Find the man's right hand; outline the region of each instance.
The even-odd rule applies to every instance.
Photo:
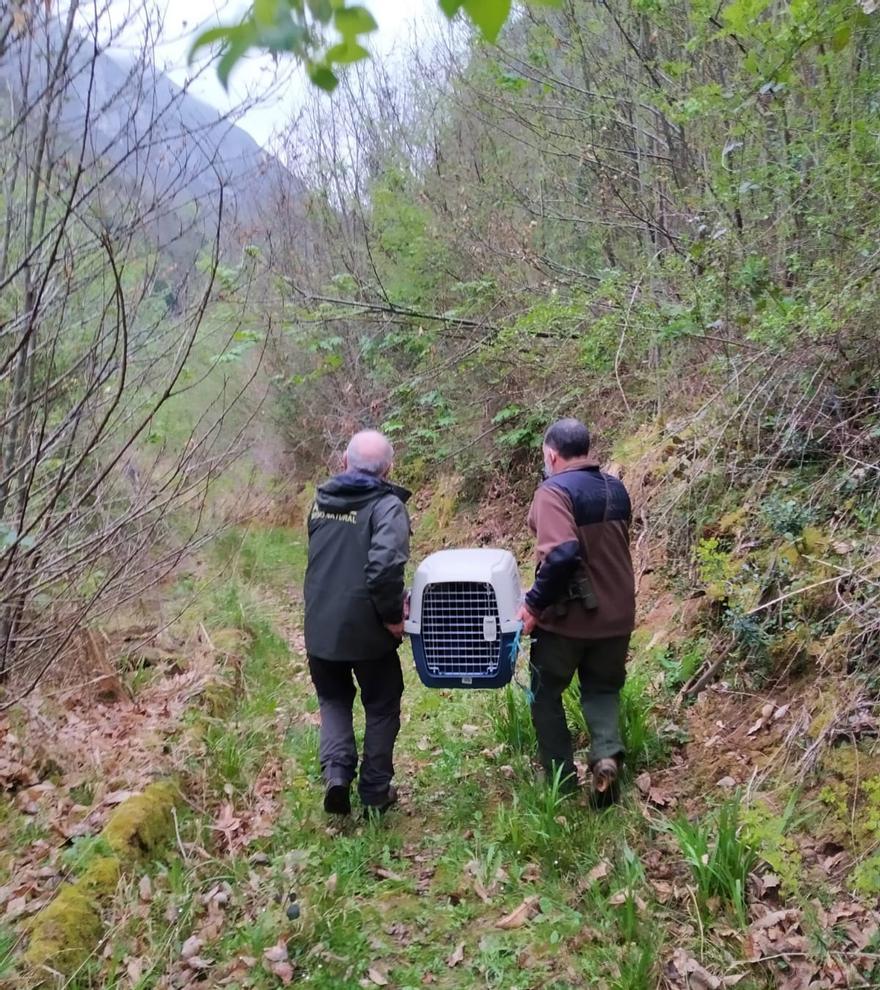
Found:
[[[397,623],[385,623],[385,628],[399,641],[403,641],[404,631],[404,621],[402,620]]]
[[[537,617],[528,608],[524,603],[520,608],[517,614],[517,618],[522,622],[523,626],[522,633],[530,636],[537,626]]]

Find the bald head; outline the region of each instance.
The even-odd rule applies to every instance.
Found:
[[[346,469],[359,471],[380,477],[385,477],[389,472],[393,463],[394,453],[392,445],[382,433],[374,430],[367,430],[356,433],[351,439],[346,450],[344,461]]]

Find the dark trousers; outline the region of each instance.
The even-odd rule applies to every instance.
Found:
[[[625,681],[625,666],[630,636],[588,641],[571,638],[537,629],[533,637],[530,658],[531,664],[532,718],[536,732],[541,763],[550,774],[561,765],[564,779],[576,775],[570,734],[561,697],[576,673],[579,679],[582,711],[591,737],[590,764],[607,757],[622,757],[624,750],[619,729],[619,695]]]
[[[393,776],[393,747],[400,728],[400,715],[403,678],[398,654],[394,652],[378,660],[351,662],[329,661],[309,657],[310,674],[319,700],[321,720],[320,737],[320,761],[323,778],[327,784],[334,783],[350,784],[355,778],[358,760],[353,724],[353,705],[356,692],[355,679],[359,687],[366,718],[366,725],[358,788],[362,802],[367,805],[380,803],[387,798],[388,788]]]

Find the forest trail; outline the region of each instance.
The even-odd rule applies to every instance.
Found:
[[[319,988],[504,986],[509,988],[871,986],[879,913],[844,892],[851,858],[829,815],[818,829],[819,789],[801,794],[796,810],[779,786],[790,737],[811,714],[810,699],[793,695],[743,695],[722,683],[704,691],[694,706],[680,706],[668,688],[677,678],[668,650],[658,665],[657,645],[681,637],[679,602],[644,608],[624,705],[624,727],[631,756],[622,804],[603,813],[561,795],[535,777],[532,734],[524,692],[429,691],[421,686],[404,647],[406,691],[396,762],[401,802],[381,821],[333,821],[323,814],[317,754],[318,713],[301,646],[299,589],[303,536],[293,529],[250,529],[206,615],[191,614],[166,635],[166,647],[189,622],[190,636],[127,679],[128,697],[102,703],[81,692],[34,697],[28,722],[2,723],[2,781],[16,803],[3,825],[9,879],[1,891],[7,932],[19,932],[65,877],[82,872],[101,826],[117,805],[157,776],[177,779],[185,798],[161,852],[144,858],[125,876],[104,916],[104,937],[65,986],[153,987],[306,985]],[[791,895],[815,884],[824,894],[792,906]],[[740,814],[735,794],[749,794],[750,810],[731,824],[723,815]],[[746,903],[730,896],[738,872],[747,886]],[[14,965],[15,935],[8,936],[6,966]],[[864,764],[861,774],[871,780],[880,768]],[[4,985],[21,986],[11,969]],[[578,719],[574,696],[566,707]]]
[[[441,0],[474,20],[474,10],[494,11],[491,30],[415,31],[392,59],[350,43],[371,27],[357,0],[266,0],[246,4],[219,71],[296,15],[332,18],[327,59],[356,57],[332,97],[310,88],[287,120],[260,69],[247,99],[228,94],[217,114],[196,95],[215,70],[198,63],[179,87],[161,69],[167,42],[198,31],[166,1],[0,4],[0,981],[6,989],[175,990],[185,987],[880,988],[880,5],[877,0]],[[407,691],[398,753],[401,804],[379,823],[329,823],[321,811],[317,714],[304,660],[299,602],[305,554],[301,520],[315,488],[359,428],[379,428],[395,445],[394,479],[413,489],[414,563],[441,546],[507,546],[529,568],[526,514],[548,424],[575,415],[588,425],[597,458],[621,474],[632,504],[640,625],[633,639],[622,726],[628,751],[624,801],[601,815],[536,780],[526,699],[518,688],[482,693],[426,691],[406,655]],[[279,126],[264,147],[236,126],[252,109]]]

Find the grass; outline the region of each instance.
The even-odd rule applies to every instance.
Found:
[[[14,931],[5,924],[0,923],[0,980],[11,973],[13,965],[13,953],[17,943],[18,939]]]
[[[227,531],[218,538],[215,551],[220,562],[227,565],[235,576],[245,582],[273,589],[285,589],[296,583],[300,583],[304,574],[306,559],[306,547],[304,539],[287,528],[252,524],[244,527],[236,527]]]
[[[534,754],[537,743],[526,694],[518,685],[509,685],[495,695],[489,706],[489,717],[495,739],[515,754]]]
[[[235,724],[231,726],[221,721],[213,721],[208,725],[203,737],[206,763],[210,768],[210,778],[215,791],[229,796],[246,793],[252,784],[266,749],[265,731],[258,727]]]
[[[669,742],[664,737],[658,724],[655,700],[650,690],[648,666],[631,668],[621,694],[620,706],[621,733],[629,769],[638,770],[657,762],[669,754]],[[527,693],[514,683],[496,694],[488,704],[488,714],[495,739],[514,755],[532,755],[536,752],[537,744]],[[563,695],[563,705],[575,749],[586,749],[590,741],[580,702],[580,688],[575,679]]]
[[[655,712],[656,702],[650,690],[648,667],[642,666],[629,669],[626,681],[620,695],[620,712],[621,732],[626,750],[627,764],[631,770],[638,770],[658,762],[668,754],[669,744],[663,737],[657,724]]]
[[[723,803],[710,817],[692,822],[682,818],[671,822],[670,828],[691,871],[695,884],[698,907],[704,921],[709,921],[714,913],[712,902],[716,901],[732,910],[739,924],[744,927],[747,923],[746,896],[748,877],[758,862],[757,852],[748,840],[742,826],[740,797],[738,795]]]

